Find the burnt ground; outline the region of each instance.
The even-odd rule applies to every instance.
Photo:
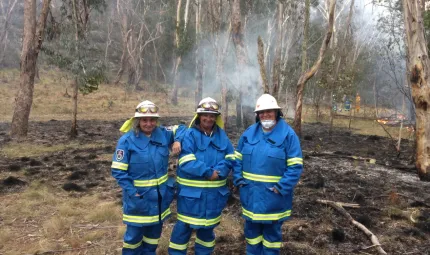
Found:
[[[283,228],[285,241],[281,254],[378,254],[368,237],[354,226],[343,216],[328,206],[317,203],[316,199],[325,199],[340,202],[360,204],[360,208],[346,208],[353,218],[364,225],[378,237],[383,249],[389,254],[430,254],[430,183],[420,182],[413,166],[413,141],[402,140],[402,149],[400,155],[395,151],[390,140],[382,137],[357,135],[346,129],[335,129],[333,135],[329,137],[327,124],[317,123],[304,125],[303,129],[302,148],[304,152],[305,170],[295,192],[292,220],[284,224]],[[83,145],[98,142],[105,145],[95,148],[82,148],[59,151],[36,157],[8,158],[0,156],[0,174],[4,177],[0,181],[0,197],[6,193],[23,191],[32,181],[38,180],[63,189],[70,192],[70,196],[83,196],[87,194],[102,193],[120,201],[120,191],[115,181],[110,175],[110,160],[108,155],[114,152],[116,142],[121,135],[118,130],[123,121],[79,121],[79,135],[75,142]],[[47,122],[30,122],[28,142],[45,146],[52,146],[70,142],[67,135],[71,122],[51,120]],[[218,237],[215,254],[244,254],[244,235],[233,235],[226,233]],[[240,220],[240,205],[232,195],[225,213]],[[8,136],[9,123],[0,123],[0,147],[12,142]],[[181,122],[188,122],[191,118],[164,118],[162,122],[167,125]],[[240,133],[233,127],[227,131],[233,143],[237,143]],[[171,158],[171,171],[175,170],[175,159]]]

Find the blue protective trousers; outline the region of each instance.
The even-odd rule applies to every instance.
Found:
[[[281,233],[282,222],[278,222],[270,224],[254,223],[251,221],[245,221],[245,237],[247,242],[246,249],[246,255],[279,255],[282,243],[282,231]]]
[[[169,255],[184,255],[187,253],[188,243],[192,233],[193,229],[188,224],[178,220],[173,229],[169,245],[168,251]],[[215,245],[215,240],[214,227],[210,228],[202,228],[196,229],[195,252],[196,255],[208,255],[212,253],[214,249]]]
[[[124,235],[124,242],[122,252],[123,255],[155,255],[159,239],[161,235],[162,227],[162,223],[160,223],[155,225],[142,227],[138,227],[130,225],[127,225],[126,231]]]

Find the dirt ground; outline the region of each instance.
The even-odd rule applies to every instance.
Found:
[[[345,208],[353,218],[364,225],[378,237],[383,249],[389,254],[430,254],[430,183],[420,182],[413,166],[413,141],[403,140],[401,154],[396,153],[390,140],[382,137],[357,135],[346,129],[335,129],[333,135],[329,137],[327,124],[305,124],[303,129],[302,148],[304,152],[304,173],[295,191],[292,219],[284,224],[284,244],[280,254],[378,254],[367,236],[331,207],[317,203],[317,199],[325,199],[339,202],[360,204],[360,208]],[[114,151],[116,143],[121,134],[118,130],[123,121],[86,121],[79,121],[79,135],[76,141],[80,147],[56,151],[33,157],[17,157],[0,155],[0,201],[8,194],[24,192],[30,184],[36,180],[68,191],[69,197],[81,197],[93,194],[103,194],[104,199],[117,201],[116,205],[120,208],[121,194],[115,181],[110,175],[110,156]],[[28,143],[49,147],[69,143],[67,135],[70,125],[69,121],[52,120],[45,122],[30,122]],[[242,229],[237,229],[235,233],[225,231],[217,233],[217,244],[214,254],[245,254],[245,243]],[[232,196],[224,214],[241,222],[239,202]],[[7,135],[10,124],[0,122],[0,149],[13,143]],[[188,122],[191,118],[163,118],[162,123],[168,125],[184,122]],[[236,144],[241,133],[233,126],[227,131],[232,142]],[[0,215],[0,229],[14,224],[2,220]],[[100,147],[84,148],[87,143],[99,143]],[[12,251],[14,247],[4,247],[0,246],[0,255],[7,250]],[[175,168],[175,158],[171,158],[171,173]],[[175,216],[167,224],[173,224]]]

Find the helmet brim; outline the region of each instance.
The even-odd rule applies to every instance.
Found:
[[[147,117],[151,117],[160,118],[159,114],[157,113],[142,113],[136,112],[134,116],[136,118]]]
[[[257,110],[256,108],[254,111],[256,113],[257,113],[261,111],[270,110],[279,110],[282,108],[280,107],[272,107],[268,108],[261,108]]]

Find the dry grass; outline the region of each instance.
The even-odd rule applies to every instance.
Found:
[[[147,86],[161,86],[160,93],[136,91],[126,94],[124,88],[120,86],[106,84],[102,84],[97,91],[87,95],[79,95],[78,114],[78,119],[92,119],[103,120],[126,119],[133,115],[133,110],[137,103],[145,99],[151,100],[160,106],[161,116],[191,116],[195,110],[194,99],[192,95],[186,91],[179,91],[180,98],[177,106],[171,105],[168,101],[169,95],[165,85],[153,84]],[[33,121],[47,121],[52,119],[63,120],[70,120],[72,111],[72,100],[68,97],[64,97],[66,90],[71,94],[70,83],[71,85],[70,77],[63,73],[55,69],[49,70],[41,70],[40,75],[41,79],[35,84],[33,103],[30,118]],[[19,70],[15,69],[2,69],[0,72],[0,121],[10,122],[12,118],[15,96],[19,83]],[[386,132],[374,121],[368,120],[354,119],[351,125],[353,132],[358,134],[371,135],[388,136]],[[304,104],[303,113],[303,118],[304,122],[316,122],[315,110],[310,106]],[[362,105],[360,113],[353,113],[353,116],[362,117],[374,117],[374,108]],[[349,123],[349,119],[335,119],[334,125],[338,127],[348,127]],[[322,122],[328,122],[329,109],[323,108],[321,110],[323,117]],[[398,128],[387,127],[387,129],[393,137],[397,137],[399,132]],[[402,136],[409,139],[413,135],[404,129]],[[389,115],[390,109],[379,109],[379,113]],[[235,114],[235,105],[231,104],[229,108],[230,114]],[[343,112],[339,114],[349,115]],[[151,91],[156,90],[151,87]]]
[[[118,214],[117,205],[113,202],[109,202],[105,203],[100,203],[94,208],[91,211],[86,218],[88,221],[96,223],[116,223],[121,222],[122,219],[121,214]]]
[[[89,119],[108,120],[129,118],[134,112],[133,110],[138,102],[148,99],[160,106],[161,116],[190,116],[194,111],[194,100],[189,100],[185,98],[180,98],[178,106],[174,106],[167,103],[168,95],[164,92],[159,93],[136,91],[126,95],[123,87],[119,86],[105,84],[101,84],[98,90],[90,94],[84,96],[80,94],[78,105],[78,119]],[[31,111],[30,120],[35,121],[46,121],[51,119],[64,120],[70,120],[72,111],[72,99],[64,96],[67,88],[69,96],[71,92],[70,85],[71,81],[65,74],[55,70],[41,70],[40,75],[41,79],[35,83],[32,109]],[[12,118],[15,97],[19,86],[19,71],[15,69],[2,69],[0,72],[0,121],[10,122]]]
[[[115,250],[121,247],[121,242],[123,231],[118,229],[123,228],[121,222],[121,208],[112,201],[101,201],[98,195],[90,195],[80,198],[71,197],[63,190],[39,183],[33,182],[24,192],[0,196],[1,207],[0,212],[2,219],[0,223],[0,254],[33,254],[38,251],[50,251],[59,250],[78,249],[87,254],[114,254]],[[77,250],[73,250],[62,254],[77,254]]]

